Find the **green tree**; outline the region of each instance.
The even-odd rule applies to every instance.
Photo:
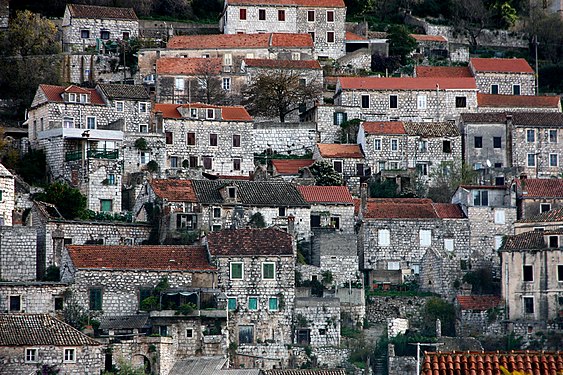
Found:
[[[65,183],[59,182],[55,182],[47,187],[43,193],[37,194],[34,198],[37,200],[53,204],[56,206],[63,217],[67,219],[86,218],[87,214],[86,208],[87,204],[87,198],[77,189],[72,187]]]
[[[375,180],[370,183],[369,186],[370,197],[375,198],[393,198],[401,196],[398,192],[398,186],[394,180],[390,179],[386,179],[384,180]]]
[[[42,184],[45,182],[46,166],[46,156],[42,150],[31,150],[26,154],[24,155],[16,167],[16,172],[28,183],[32,185]]]
[[[401,64],[405,65],[408,64],[409,59],[409,55],[416,49],[417,43],[415,39],[411,37],[409,32],[407,28],[403,25],[395,25],[390,27],[388,34],[388,39],[390,44],[389,49],[389,56],[400,56]]]
[[[459,186],[460,185],[468,185],[474,183],[476,178],[476,172],[468,164],[464,163],[459,167],[454,166],[450,163],[443,163],[442,167],[436,172],[431,174],[432,184],[428,189],[427,196],[435,202],[447,203],[451,202],[451,198]]]
[[[342,122],[340,126],[340,137],[341,143],[356,144],[358,130],[361,123],[361,119],[352,119],[347,121]]]
[[[440,318],[442,330],[442,335],[454,337],[455,335],[455,307],[451,304],[437,297],[428,299],[424,307],[422,315],[422,327],[421,331],[423,335],[430,336],[436,336],[436,320]]]
[[[315,180],[315,184],[319,186],[339,186],[343,184],[343,179],[341,174],[335,171],[332,165],[329,161],[321,160],[316,162],[308,168],[313,176],[314,176]]]
[[[25,10],[16,12],[16,16],[11,20],[4,42],[4,54],[9,55],[19,55],[21,56],[55,54],[60,52],[59,44],[56,42],[57,28],[53,22],[37,14]]]

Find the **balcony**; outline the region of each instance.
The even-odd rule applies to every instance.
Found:
[[[100,150],[92,149],[87,151],[87,158],[102,159],[109,159],[113,160],[118,159],[119,155],[119,150]],[[76,151],[70,151],[65,153],[65,161],[74,161],[82,159],[82,150]]]

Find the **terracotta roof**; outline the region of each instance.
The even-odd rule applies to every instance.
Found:
[[[538,249],[542,249],[546,247],[544,239],[544,235],[548,232],[540,231],[530,231],[515,235],[507,236],[504,246],[498,251],[529,250]]]
[[[312,37],[308,34],[295,34],[291,33],[285,34],[278,34],[268,33],[266,34],[223,34],[201,35],[173,36],[167,43],[167,48],[174,49],[222,49],[247,48],[291,47],[298,48],[312,48],[313,44]]]
[[[347,187],[345,186],[297,186],[297,188],[301,193],[306,201],[310,203],[336,203],[353,204],[353,199]]]
[[[417,66],[415,69],[416,77],[434,77],[453,78],[468,77],[472,77],[471,71],[468,66],[462,67],[436,66]]]
[[[19,314],[11,313],[9,314],[0,314],[0,346],[66,346],[70,347],[87,345],[92,346],[101,344],[66,323],[47,314]]]
[[[460,219],[466,218],[463,212],[460,205],[456,204],[446,203],[433,203],[433,206],[439,218]]]
[[[195,270],[215,270],[208,262],[206,258],[206,249],[200,246],[168,245],[124,246],[76,245],[69,245],[67,248],[73,265],[78,269],[109,269],[132,270],[152,270],[156,271],[167,270],[176,270],[180,271]]]
[[[315,161],[311,159],[272,159],[271,161],[273,166],[278,174],[285,175],[298,175],[301,168],[311,166]]]
[[[114,84],[98,84],[98,86],[101,90],[108,98],[113,99],[121,99],[144,100],[149,100],[150,98],[145,86],[141,85]]]
[[[179,58],[167,57],[158,59],[156,65],[156,70],[157,74],[191,75],[195,75],[200,73],[204,69],[215,74],[220,74],[222,67],[222,60],[219,58]]]
[[[512,107],[517,108],[560,108],[560,98],[557,96],[548,96],[500,95],[478,93],[477,95],[478,107],[493,107],[508,108]]]
[[[395,121],[385,121],[381,122],[365,122],[362,124],[365,134],[382,135],[391,135],[406,134],[403,122]]]
[[[222,120],[229,121],[251,121],[253,120],[244,107],[240,106],[218,106],[200,103],[180,104],[158,103],[154,105],[154,112],[162,112],[164,118],[180,119],[183,117],[177,109],[181,107],[186,108],[208,108],[221,109]],[[211,121],[215,121],[218,119],[208,120]]]
[[[453,89],[476,89],[477,87],[474,78],[463,77],[457,78],[431,77],[425,77],[421,78],[417,77],[340,77],[339,79],[342,90],[436,90],[438,85],[440,90]]]
[[[292,6],[315,7],[321,7],[342,8],[346,6],[343,0],[228,0],[228,4],[233,5],[283,5]]]
[[[63,98],[62,96],[64,92],[86,93],[90,93],[90,103],[88,104],[104,105],[106,104],[98,92],[94,89],[87,89],[81,88],[77,86],[72,85],[67,87],[51,85],[44,84],[40,84],[39,87],[44,93],[46,97],[48,102],[63,102]]]
[[[552,198],[563,198],[563,179],[555,178],[544,179],[532,178],[523,179],[517,179],[516,182],[518,190],[518,195],[520,199],[531,198],[545,197]]]
[[[495,308],[501,304],[501,297],[493,295],[473,295],[467,296],[457,295],[456,298],[462,310],[472,310],[485,311],[491,308]]]
[[[326,144],[318,143],[317,147],[321,156],[325,158],[363,158],[364,156],[361,150],[360,145],[356,144]]]
[[[563,368],[563,352],[526,351],[514,352],[495,352],[425,352],[421,375],[444,375],[455,374],[486,375],[501,374],[500,366],[511,372],[518,371],[524,374],[531,375],[555,375],[559,374]]]
[[[533,70],[526,60],[521,58],[470,58],[470,66],[472,66],[475,72],[489,72],[512,73],[523,73],[534,74]]]
[[[353,33],[349,31],[346,31],[345,36],[346,41],[366,41],[368,40],[364,37],[357,34]]]
[[[111,19],[134,20],[138,19],[133,9],[134,8],[123,8],[111,7],[88,5],[68,4],[67,6],[69,10],[71,15],[76,18],[99,19]]]
[[[251,256],[258,255],[293,256],[292,236],[288,233],[279,229],[273,228],[267,228],[265,229],[241,229],[235,230],[229,229],[216,232],[212,232],[207,235],[207,244],[210,254],[216,256]]]
[[[508,115],[512,116],[512,121],[515,126],[535,126],[544,127],[563,126],[563,113],[557,112],[492,112],[490,113],[463,113],[461,117],[465,123],[506,123]]]
[[[150,183],[152,189],[159,198],[168,200],[170,202],[198,202],[190,180],[161,179],[154,179],[150,181]]]
[[[416,34],[410,34],[410,36],[416,40],[418,42],[438,42],[447,43],[447,39],[445,37],[436,35]]]
[[[430,199],[418,198],[369,198],[367,202],[367,209],[364,215],[365,218],[378,219],[406,219],[410,218],[415,219],[444,219],[446,218],[459,219],[466,218],[459,205],[444,203],[433,203]],[[356,204],[359,205],[359,200]]]
[[[284,60],[262,59],[244,59],[246,66],[251,67],[261,68],[282,69],[321,69],[320,63],[316,60]]]
[[[563,208],[556,208],[558,209],[553,209],[528,218],[521,219],[516,222],[520,223],[530,223],[553,222],[563,222]]]
[[[265,375],[345,375],[346,373],[345,369],[274,369],[270,370],[264,370]]]
[[[408,135],[414,135],[423,137],[427,138],[438,137],[455,137],[460,135],[459,130],[455,124],[451,122],[405,122],[404,125],[405,130]]]

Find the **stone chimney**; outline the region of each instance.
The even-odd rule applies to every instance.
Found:
[[[292,235],[292,237],[295,237],[295,218],[293,215],[289,215],[287,218],[287,229],[288,233]]]
[[[157,111],[154,116],[155,120],[155,128],[156,132],[160,132],[159,133],[163,131],[163,114],[161,111]]]
[[[367,183],[361,183],[360,190],[360,210],[359,214],[361,215],[362,219],[364,214],[367,210],[368,188],[368,187]]]

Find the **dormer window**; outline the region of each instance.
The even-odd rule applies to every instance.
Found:
[[[228,187],[227,189],[228,197],[231,199],[236,199],[236,187]]]
[[[76,102],[76,94],[72,93],[70,93],[69,96],[69,102]]]
[[[86,94],[80,94],[80,103],[87,103],[88,101],[88,95]]]
[[[213,119],[215,118],[214,111],[213,109],[207,109],[206,112],[206,118],[209,119]]]
[[[198,113],[197,108],[191,108],[190,111],[190,117],[192,118],[196,118],[198,117]]]

